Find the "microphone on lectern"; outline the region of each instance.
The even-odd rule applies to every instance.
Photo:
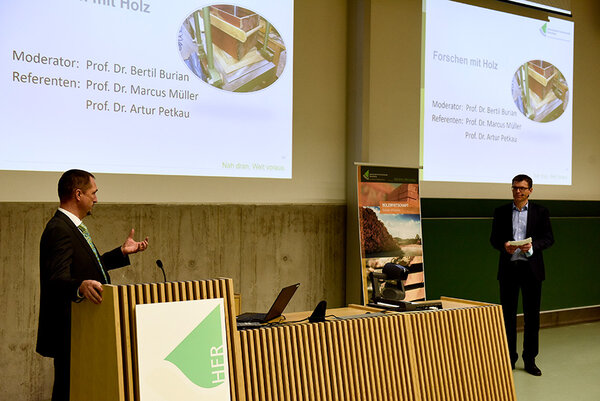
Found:
[[[163,268],[163,264],[161,260],[159,258],[157,261],[156,259],[156,264],[160,270],[161,270],[163,275],[164,281],[165,282],[167,281],[165,272]]]

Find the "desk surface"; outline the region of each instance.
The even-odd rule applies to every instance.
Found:
[[[327,316],[346,317],[371,313],[377,313],[386,312],[391,314],[398,313],[407,313],[405,312],[386,311],[378,308],[355,304],[351,304],[346,307],[327,309],[325,315]],[[415,303],[420,305],[435,304],[442,303],[442,310],[453,309],[469,307],[490,305],[491,304],[475,301],[465,300],[447,297],[441,297],[441,300],[435,300],[416,302]],[[271,323],[284,323],[291,324],[297,322],[304,322],[312,313],[312,311],[304,311],[302,312],[293,312],[283,314],[284,319],[278,318],[273,320]]]
[[[382,312],[381,309],[360,305],[351,304],[346,307],[338,308],[327,309],[325,315],[328,316],[332,315],[337,316],[351,316],[368,313],[369,312]],[[299,312],[286,313],[282,316],[286,319],[281,322],[283,323],[290,323],[307,319],[314,312],[310,311],[305,311]],[[276,318],[275,321],[279,321]]]

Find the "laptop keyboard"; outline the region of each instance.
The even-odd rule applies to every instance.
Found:
[[[238,323],[247,322],[263,322],[266,317],[266,313],[245,313],[236,317],[236,319]]]

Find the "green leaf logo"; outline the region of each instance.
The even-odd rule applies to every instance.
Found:
[[[363,175],[363,177],[367,180],[369,180],[370,175],[370,171],[368,169]]]
[[[547,23],[544,23],[540,29],[543,35],[546,36],[547,32]]]
[[[225,350],[222,332],[221,317],[221,308],[219,304],[207,316],[194,330],[193,329],[190,333],[165,359],[173,364],[192,382],[198,386],[204,388],[213,388],[225,382],[227,365],[226,360],[227,356]]]

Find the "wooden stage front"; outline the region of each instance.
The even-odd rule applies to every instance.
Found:
[[[236,310],[232,279],[116,286],[106,285],[103,293],[104,301],[98,306],[86,301],[73,305],[73,323],[71,377],[71,396],[73,400],[139,401],[135,322],[135,306],[141,304],[219,298],[223,297],[229,358],[230,395],[233,401],[302,400],[441,400],[516,400],[500,306],[447,298],[441,298],[442,310],[368,315],[369,308],[355,305],[327,311],[327,321],[319,323],[289,323],[309,316],[309,312],[286,315],[288,324],[238,331],[235,321]]]

